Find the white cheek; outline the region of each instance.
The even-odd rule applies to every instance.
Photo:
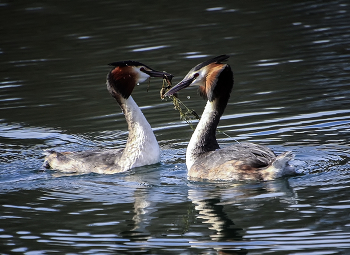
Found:
[[[198,74],[200,75],[192,82],[191,86],[201,86],[205,85],[205,79],[206,81],[205,74],[206,73],[202,72]]]
[[[138,71],[138,78],[137,83],[140,83],[146,81],[150,76],[147,74],[141,71]]]
[[[193,81],[190,86],[200,86],[201,84],[200,85],[201,81],[198,79],[197,79]]]

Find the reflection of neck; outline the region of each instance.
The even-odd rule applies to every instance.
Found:
[[[189,190],[189,197],[192,202],[195,206],[195,208],[198,212],[198,218],[203,219],[203,222],[211,225],[208,228],[217,232],[213,235],[211,235],[212,240],[227,240],[227,238],[231,239],[241,239],[241,234],[238,232],[242,229],[237,228],[234,223],[227,215],[224,211],[224,206],[220,204],[221,202],[219,197],[212,197],[212,194],[205,192],[201,194],[200,191],[194,190]]]
[[[140,166],[145,165],[153,164],[159,162],[159,155],[160,153],[158,143],[150,125],[147,121],[140,109],[130,95],[129,98],[118,101],[122,109],[128,124],[128,128],[129,134],[125,149],[124,148],[123,154],[119,162],[116,162],[120,167],[123,172],[131,168]]]
[[[133,215],[134,226],[131,231],[136,231],[141,232],[143,236],[144,235],[146,234],[147,228],[151,223],[152,218],[150,214],[155,211],[156,211],[155,207],[152,207],[151,204],[150,198],[147,190],[141,189],[136,189],[134,193],[134,217]]]

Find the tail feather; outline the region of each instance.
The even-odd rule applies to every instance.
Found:
[[[261,172],[263,172],[264,180],[271,180],[285,176],[291,176],[296,175],[295,169],[291,164],[290,166],[289,161],[293,159],[294,155],[291,151],[287,151],[276,157],[276,158],[269,167],[268,167]]]
[[[42,167],[47,169],[51,169],[55,168],[55,164],[59,159],[59,161],[63,161],[67,160],[65,156],[66,154],[70,154],[70,152],[57,152],[53,150],[46,150],[42,152],[45,156],[44,162],[42,166]]]
[[[45,156],[45,158],[43,164],[41,168],[44,169],[50,169],[53,167],[50,164],[51,159],[53,156],[51,155],[55,155],[57,152],[53,150],[45,150],[42,152]]]
[[[290,151],[287,151],[278,156],[274,162],[273,161],[272,165],[276,170],[276,178],[279,178],[285,176],[295,175],[295,171],[294,167],[289,164],[289,160],[290,161],[294,158],[294,154]]]
[[[273,166],[277,168],[282,168],[288,164],[288,162],[294,158],[294,154],[290,151],[288,151],[281,154],[282,155],[277,156],[276,160],[272,163]]]
[[[46,149],[48,150],[45,150],[41,153],[46,156],[47,156],[53,153],[55,153],[57,152],[51,149]]]

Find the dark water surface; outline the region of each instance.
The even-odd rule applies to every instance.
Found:
[[[135,1],[0,1],[0,254],[44,254],[58,253],[75,254],[305,254],[350,254],[350,23],[350,7],[348,1],[156,1],[152,3]],[[111,62],[130,59],[142,62],[156,69],[167,71],[175,75],[174,82],[180,81],[190,68],[209,57],[221,54],[231,54],[229,62],[235,74],[235,84],[229,105],[220,123],[220,129],[231,137],[218,134],[221,144],[249,141],[268,145],[278,153],[292,149],[296,156],[293,162],[302,176],[261,183],[191,183],[186,179],[185,150],[192,132],[186,123],[181,122],[170,101],[163,101],[158,97],[162,81],[153,79],[147,94],[147,82],[136,87],[133,96],[152,126],[162,149],[161,163],[121,174],[109,175],[64,175],[56,171],[41,171],[44,149],[77,150],[123,147],[127,137],[127,126],[119,107],[106,91],[105,78]],[[179,95],[187,106],[201,113],[205,102],[198,97],[195,90],[187,89]]]

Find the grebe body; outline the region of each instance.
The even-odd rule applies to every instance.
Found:
[[[136,84],[144,81],[150,77],[162,77],[165,75],[171,78],[172,74],[156,71],[145,65],[139,62],[133,61],[122,61],[109,64],[114,68],[107,74],[107,88],[109,92],[116,100],[124,113],[128,128],[129,134],[126,145],[124,149],[97,150],[78,152],[62,152],[50,151],[46,152],[47,156],[45,158],[44,167],[59,170],[65,172],[69,172],[88,173],[92,172],[104,174],[111,174],[120,172],[124,172],[132,168],[158,163],[160,159],[160,151],[158,143],[150,125],[136,103],[131,96],[131,94]]]
[[[270,180],[284,176],[296,174],[294,168],[287,163],[293,158],[292,152],[286,152],[278,156],[271,150],[268,147],[252,143],[238,143],[222,148],[220,148],[216,138],[216,130],[222,115],[227,105],[234,82],[232,69],[228,64],[222,63],[230,57],[224,54],[203,62],[191,69],[184,79],[166,93],[165,96],[170,96],[180,90],[190,86],[199,86],[199,92],[202,97],[208,100],[200,120],[189,142],[186,153],[186,163],[188,171],[188,178],[193,179],[224,180]]]

